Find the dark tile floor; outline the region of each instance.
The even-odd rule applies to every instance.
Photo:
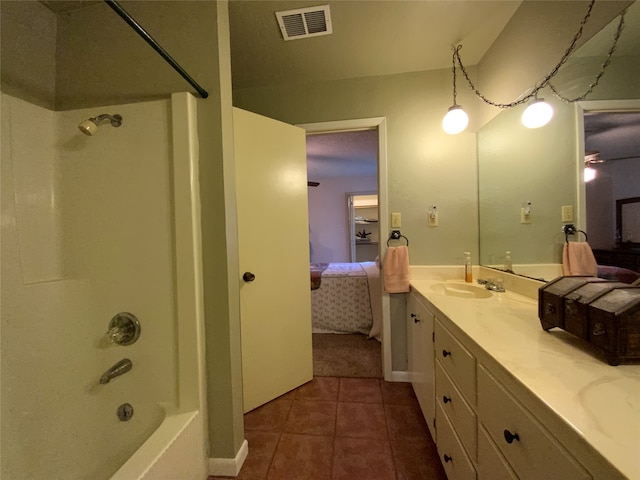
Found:
[[[322,377],[315,377],[312,381],[285,395],[245,415],[245,436],[249,444],[249,454],[238,477],[242,480],[342,480],[447,480],[410,383],[392,383],[377,379]]]

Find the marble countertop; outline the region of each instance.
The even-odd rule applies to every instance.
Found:
[[[433,285],[439,283],[465,284],[465,282],[443,278],[429,279],[422,275],[416,275],[422,279],[412,279],[411,286],[468,336],[478,347],[502,366],[506,371],[546,405],[592,447],[629,479],[640,479],[640,365],[609,366],[580,340],[557,328],[547,332],[542,329],[537,314],[537,300],[511,291],[496,293],[485,299],[460,298],[439,293]]]

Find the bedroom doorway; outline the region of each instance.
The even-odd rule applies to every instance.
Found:
[[[356,262],[375,261],[378,256],[380,232],[378,226],[379,226],[378,197],[377,192],[347,193],[347,202],[349,230],[350,256],[350,262]]]
[[[312,263],[352,263],[352,240],[355,236],[354,222],[349,219],[351,208],[345,208],[345,200],[349,194],[366,194],[377,195],[377,205],[378,219],[376,233],[382,238],[388,230],[387,209],[386,132],[386,123],[384,118],[367,119],[298,125],[307,131],[308,139],[312,136],[331,136],[335,140],[344,134],[373,136],[375,148],[372,173],[360,175],[359,183],[354,186],[353,177],[358,177],[357,169],[366,167],[361,157],[348,159],[345,155],[327,155],[320,152],[314,152],[314,147],[307,143],[309,192],[310,242],[310,257]],[[382,377],[388,380],[393,380],[391,363],[390,312],[389,296],[383,293],[381,282],[374,296],[377,304],[375,309],[379,314],[379,342],[361,335],[365,339],[378,345],[378,358],[381,364]],[[319,170],[308,159],[315,154],[325,167],[331,167],[335,172],[345,168],[347,173],[328,175]],[[381,257],[386,249],[386,243],[378,242],[376,255]],[[342,352],[352,352],[358,346],[351,345]],[[322,347],[314,339],[314,349]],[[316,197],[323,197],[321,202],[315,202]],[[345,344],[347,336],[333,335],[331,337],[344,337]],[[334,351],[333,357],[341,356]],[[333,203],[337,203],[337,208],[332,208]],[[350,174],[353,180],[348,180]],[[354,212],[353,217],[359,216]],[[318,206],[314,211],[314,204]],[[320,223],[313,220],[320,219]]]

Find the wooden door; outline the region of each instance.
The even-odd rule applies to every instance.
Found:
[[[313,376],[309,258],[308,204],[305,130],[252,113],[234,108],[234,137],[238,222],[238,241],[241,282],[240,297],[244,410],[249,411],[311,380]]]

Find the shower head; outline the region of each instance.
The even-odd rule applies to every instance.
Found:
[[[122,117],[117,114],[113,115],[105,114],[101,114],[96,117],[86,120],[82,122],[78,125],[79,130],[85,134],[89,136],[94,135],[97,131],[99,123],[104,120],[108,119],[113,127],[119,127],[122,123]]]

